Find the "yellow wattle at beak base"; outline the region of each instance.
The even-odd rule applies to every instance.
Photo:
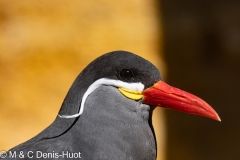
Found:
[[[130,99],[137,100],[141,99],[143,97],[142,92],[138,91],[130,90],[123,88],[118,88],[121,93],[126,97]]]

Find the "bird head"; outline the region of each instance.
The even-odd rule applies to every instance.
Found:
[[[144,104],[154,107],[157,106],[180,111],[187,113],[203,116],[220,121],[220,118],[213,108],[203,100],[196,96],[180,89],[173,87],[162,81],[162,79],[158,70],[152,63],[132,53],[124,51],[114,51],[101,56],[89,64],[76,79],[71,87],[67,96],[59,113],[59,118],[74,118],[80,116],[84,111],[84,105],[89,95],[101,86],[109,86],[117,88],[119,92],[127,98],[135,101],[139,101]],[[67,105],[69,107],[63,107]]]

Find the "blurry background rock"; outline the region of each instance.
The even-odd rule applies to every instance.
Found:
[[[58,112],[66,94],[73,81],[83,68],[94,59],[104,53],[115,50],[122,49],[136,53],[148,59],[161,69],[163,76],[166,70],[160,58],[161,54],[161,31],[160,22],[155,1],[135,0],[114,1],[106,0],[80,1],[39,0],[26,1],[0,0],[0,91],[0,124],[1,128],[0,135],[0,150],[4,149],[7,150],[16,145],[27,140],[38,133],[50,124],[55,118]],[[158,148],[158,158],[163,159],[165,151],[164,148],[165,135],[164,120],[159,108],[154,114],[159,116],[155,118],[155,128],[157,128]]]
[[[164,39],[164,53],[168,68],[168,83],[191,92],[201,97],[212,105],[220,115],[222,122],[220,123],[201,117],[183,114],[178,112],[166,111],[167,123],[167,159],[172,160],[235,160],[240,159],[240,87],[240,1],[231,0],[225,1],[219,1],[197,0],[191,1],[183,0],[179,1],[175,0],[161,0],[161,10]]]
[[[155,127],[158,127],[158,158],[162,159],[167,152],[166,160],[233,160],[240,159],[239,149],[240,145],[240,126],[239,122],[240,106],[240,73],[240,1],[231,0],[222,2],[218,1],[197,0],[189,2],[185,0],[179,1],[174,0],[146,1],[142,0],[118,1],[97,0],[91,1],[26,1],[0,0],[0,7],[0,124],[1,128],[0,135],[0,149],[8,149],[30,138],[39,132],[53,121],[70,86],[77,75],[91,60],[106,52],[118,49],[122,49],[134,52],[148,59],[160,68],[166,81],[166,70],[161,60],[162,46],[162,30],[163,32],[164,56],[168,66],[167,82],[170,84],[193,93],[210,103],[220,115],[223,122],[219,123],[206,118],[184,114],[179,112],[166,110],[166,116],[167,132],[164,128],[165,122],[162,115],[155,122]],[[167,140],[167,150],[164,149],[164,140]],[[161,114],[162,109],[158,109],[158,114]]]

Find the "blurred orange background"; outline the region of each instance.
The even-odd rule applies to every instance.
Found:
[[[0,150],[7,150],[14,146],[27,140],[41,131],[50,124],[55,118],[60,108],[62,102],[69,88],[76,77],[86,65],[99,56],[107,52],[115,50],[125,50],[133,52],[149,60],[157,66],[165,75],[165,66],[160,57],[161,53],[161,24],[153,1],[121,1],[117,2],[105,0],[83,1],[60,1],[56,0],[50,1],[45,0],[43,1],[34,0],[32,1],[5,1],[0,1],[0,76],[0,86],[1,90],[0,97],[1,108],[0,117],[0,124],[1,128],[0,137]],[[158,159],[164,159],[165,134],[164,130],[164,118],[161,111],[157,110],[154,114],[156,123],[155,127],[158,131]]]

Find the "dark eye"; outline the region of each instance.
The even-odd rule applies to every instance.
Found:
[[[131,70],[127,69],[122,69],[119,73],[119,77],[124,80],[129,80],[133,78],[133,74]]]

